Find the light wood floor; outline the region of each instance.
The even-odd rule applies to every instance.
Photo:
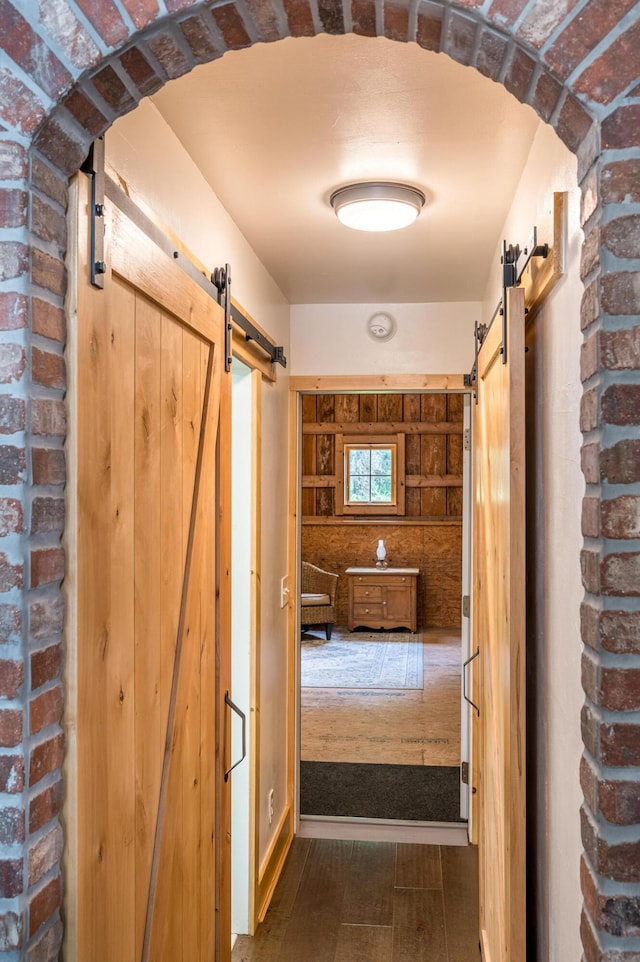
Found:
[[[459,632],[454,629],[426,629],[418,633],[424,644],[424,690],[320,688],[301,688],[301,759],[307,761],[324,761],[455,766],[460,764],[460,712],[461,644]],[[399,638],[412,636],[399,632],[390,634]],[[344,628],[343,638],[351,634]]]
[[[371,842],[295,839],[266,917],[253,938],[239,936],[233,951],[232,962],[479,962],[478,917],[477,850],[472,847],[447,847]]]

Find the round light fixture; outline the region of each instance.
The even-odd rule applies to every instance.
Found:
[[[415,221],[425,203],[425,193],[414,187],[403,184],[379,182],[353,184],[338,189],[331,194],[330,203],[341,223],[353,229],[372,232],[392,231],[406,227]]]

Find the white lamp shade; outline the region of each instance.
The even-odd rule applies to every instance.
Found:
[[[406,227],[415,221],[425,202],[425,196],[419,189],[406,185],[379,182],[381,183],[354,184],[338,189],[331,195],[330,202],[342,224],[353,229],[374,232],[392,231]]]

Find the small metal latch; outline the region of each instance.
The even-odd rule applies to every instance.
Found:
[[[470,616],[470,595],[464,595],[462,599],[462,615],[467,618],[471,617]]]
[[[468,429],[464,429],[463,436],[463,447],[465,451],[471,451],[471,438],[470,429],[466,428]]]
[[[469,763],[464,760],[461,764],[461,780],[463,784],[469,784]]]

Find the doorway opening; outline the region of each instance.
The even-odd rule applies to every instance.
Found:
[[[255,822],[257,731],[251,721],[256,715],[256,653],[258,629],[258,557],[259,535],[258,498],[259,454],[258,419],[260,391],[260,372],[253,370],[236,358],[232,367],[232,622],[231,649],[231,688],[234,699],[249,720],[249,725],[236,725],[232,731],[232,759],[239,759],[245,754],[244,763],[235,768],[231,785],[231,883],[231,922],[232,938],[239,934],[253,934],[255,926],[256,828]]]
[[[298,689],[300,835],[330,835],[344,831],[344,820],[359,825],[362,837],[379,838],[402,828],[408,838],[422,837],[436,826],[456,827],[466,842],[467,788],[460,777],[469,760],[468,711],[462,696],[462,666],[469,654],[468,616],[463,616],[462,587],[468,593],[469,513],[466,507],[469,478],[464,439],[468,397],[461,393],[402,391],[393,391],[301,393],[299,409],[298,545],[300,622]],[[368,502],[357,501],[361,477],[349,477],[350,460],[373,444]],[[391,505],[370,492],[385,481],[379,451],[386,451],[398,492]]]

